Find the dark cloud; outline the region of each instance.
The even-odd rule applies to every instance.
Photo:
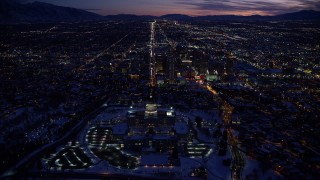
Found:
[[[300,0],[301,4],[311,9],[318,10],[320,10],[320,1],[318,0]]]
[[[260,11],[265,12],[269,14],[278,14],[288,12],[301,10],[306,9],[320,10],[320,0],[296,0],[290,1],[286,0],[272,1],[267,1],[263,2],[254,0],[206,0],[199,1],[189,0],[179,0],[178,3],[181,4],[190,6],[196,10],[211,11],[209,10],[216,11],[223,11],[227,12],[234,11]]]
[[[35,0],[0,0],[0,2],[11,2],[22,3],[26,3],[34,1]]]

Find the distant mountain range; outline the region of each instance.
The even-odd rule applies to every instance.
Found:
[[[65,7],[58,6],[46,3],[39,2],[35,2],[26,4],[21,4],[14,1],[6,0],[2,0],[0,3],[0,22],[5,23],[33,22],[60,22],[64,21],[71,22],[77,21],[102,20],[104,17],[87,11],[73,8]]]
[[[174,20],[225,20],[246,21],[246,20],[253,21],[257,21],[278,20],[320,20],[320,11],[307,10],[303,10],[303,11],[296,12],[273,16],[265,16],[257,15],[247,16],[227,15],[215,15],[201,16],[193,17],[185,15],[179,14],[170,14],[159,17],[160,18],[162,18]]]
[[[146,20],[159,19],[182,20],[188,21],[197,20],[214,20],[221,21],[225,20],[236,21],[255,21],[278,20],[320,20],[320,12],[311,10],[305,10],[297,12],[274,16],[262,16],[258,15],[248,16],[224,15],[205,16],[201,16],[193,17],[185,15],[179,14],[172,14],[164,15],[159,17],[153,16],[142,16],[127,14],[113,15],[103,16],[90,12],[83,10],[73,8],[58,6],[46,3],[40,2],[36,2],[25,4],[16,3],[15,1],[6,0],[2,0],[0,3],[0,23],[10,23],[33,22],[37,23],[48,22],[67,22],[88,21],[111,20]]]

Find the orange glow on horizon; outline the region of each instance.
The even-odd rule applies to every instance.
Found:
[[[265,11],[256,11],[252,10],[250,11],[202,11],[200,12],[196,11],[192,14],[189,15],[193,16],[197,16],[216,15],[230,15],[245,16],[258,15],[265,16],[269,16],[276,15]]]
[[[269,12],[263,11],[253,11],[255,10],[249,11],[204,11],[196,10],[192,11],[184,9],[178,9],[174,11],[168,11],[167,9],[151,11],[139,11],[137,12],[127,11],[127,13],[125,13],[117,11],[112,11],[104,9],[102,10],[94,12],[103,15],[109,15],[128,14],[143,15],[160,16],[168,14],[182,14],[190,16],[194,16],[194,17],[198,16],[217,15],[232,15],[245,16],[258,15],[265,16],[269,16],[276,15]]]

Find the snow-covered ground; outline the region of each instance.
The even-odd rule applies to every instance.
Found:
[[[64,125],[64,124],[70,120],[67,116],[70,113],[66,113],[63,107],[63,104],[62,104],[56,108],[50,108],[44,111],[44,110],[36,106],[32,106],[18,107],[5,115],[1,118],[2,122],[0,126],[0,130],[2,131],[3,137],[9,137],[13,138],[18,135],[19,139],[16,143],[22,143],[35,142],[40,141],[48,143],[53,142],[58,137],[59,133],[58,133]],[[2,141],[6,143],[8,148],[10,144],[15,144],[12,140],[3,138]],[[22,133],[23,133],[24,138],[20,138]]]
[[[210,157],[206,163],[208,169],[210,169],[215,176],[212,177],[212,179],[217,179],[218,177],[222,179],[228,180],[231,179],[231,171],[230,167],[223,164],[223,160],[230,159],[231,159],[231,155],[229,151],[229,149],[226,154],[227,155],[221,156],[217,155],[216,153],[212,153],[210,156]]]
[[[46,122],[38,123],[42,125],[28,131],[27,132],[25,135],[27,142],[37,141],[41,139],[42,140],[49,142],[53,142],[56,137],[56,135],[60,128],[62,128],[65,123],[69,121],[69,118],[65,117],[58,117],[60,118],[50,119],[50,121]]]
[[[263,165],[258,161],[249,157],[246,157],[245,162],[246,160],[245,166],[243,170],[242,177],[245,179],[252,179],[269,180],[273,180],[284,179],[281,175],[269,168]]]
[[[174,126],[174,128],[178,134],[187,134],[189,131],[189,129],[186,123],[184,122],[176,122]]]
[[[168,159],[168,155],[166,154],[146,154],[141,156],[140,165],[144,166],[145,165],[167,165],[169,163]]]

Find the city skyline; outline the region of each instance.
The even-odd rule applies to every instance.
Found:
[[[314,0],[215,0],[165,0],[161,1],[147,0],[0,0],[0,131],[0,179],[171,179],[190,180],[194,179],[221,180],[266,179],[274,180],[293,179],[317,179],[320,175],[320,146],[318,138],[320,134],[320,52],[320,5]]]
[[[106,0],[108,1],[98,0],[89,1],[81,0],[70,0],[66,1],[56,0],[39,0],[40,2],[44,2],[56,5],[77,8],[103,15],[127,14],[146,15],[152,15],[159,16],[167,14],[184,14],[192,16],[215,15],[240,15],[244,16],[257,15],[275,15],[293,12],[303,10],[320,10],[320,4],[315,0],[273,0],[266,2],[258,0],[248,0],[244,1],[234,0],[229,0],[225,1],[219,0],[218,1],[206,0],[197,1],[191,0],[184,1],[180,0],[176,0],[170,1],[171,0],[156,1],[136,0],[132,1],[128,0],[114,1]],[[16,0],[20,2],[33,2],[26,0]]]

